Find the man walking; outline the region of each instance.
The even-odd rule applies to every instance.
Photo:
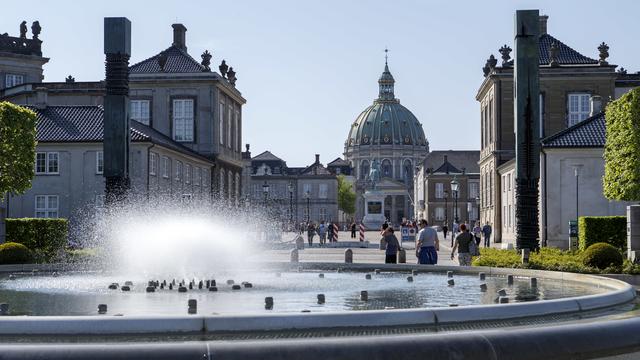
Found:
[[[438,259],[437,252],[439,249],[439,241],[437,233],[433,228],[428,227],[428,222],[424,219],[420,219],[419,224],[420,230],[416,237],[416,256],[418,259],[418,264],[425,264],[436,265]]]
[[[489,222],[485,222],[487,223],[483,226],[482,231],[484,239],[484,247],[486,248],[490,247],[490,236],[492,232],[492,228],[489,224]]]
[[[326,238],[327,228],[324,221],[321,221],[321,222],[318,228],[318,232],[320,244],[321,247],[326,244]]]

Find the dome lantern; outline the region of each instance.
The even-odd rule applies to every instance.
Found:
[[[395,101],[394,90],[394,85],[395,81],[392,75],[389,70],[388,63],[388,56],[387,58],[388,49],[385,49],[385,68],[378,81],[379,85],[379,94],[378,101]]]

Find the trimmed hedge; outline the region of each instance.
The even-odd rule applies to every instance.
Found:
[[[36,261],[41,262],[48,262],[53,261],[63,252],[68,240],[68,219],[21,218],[13,218],[11,219],[6,219],[6,233],[7,241],[21,243],[33,251]]]
[[[7,242],[0,245],[0,264],[22,264],[30,262],[32,257],[30,251],[27,247],[22,244],[17,243],[13,242]]]
[[[584,251],[582,255],[583,263],[587,266],[602,269],[610,267],[620,267],[623,263],[623,258],[621,252],[615,247],[609,244],[601,242],[602,243],[597,243],[590,246]]]
[[[579,218],[579,250],[585,250],[590,246],[596,243],[607,243],[621,250],[626,249],[626,234],[627,220],[625,216],[585,216]]]

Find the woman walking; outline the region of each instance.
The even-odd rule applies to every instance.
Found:
[[[470,243],[475,240],[472,235],[468,232],[465,224],[460,224],[460,234],[456,236],[453,248],[452,247],[451,259],[454,260],[454,256],[456,249],[458,252],[458,261],[460,266],[471,266]]]
[[[315,226],[313,222],[309,222],[308,224],[307,231],[308,241],[309,247],[312,247],[313,243],[313,237],[315,236],[316,232]]]
[[[397,263],[397,254],[400,246],[397,238],[394,234],[394,229],[390,226],[384,231],[384,237],[386,245],[385,252],[386,256],[385,259],[385,263],[389,263],[393,264]]]

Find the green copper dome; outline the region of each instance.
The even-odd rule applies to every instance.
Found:
[[[384,146],[397,145],[428,148],[428,142],[425,136],[422,126],[415,116],[394,97],[394,85],[395,81],[385,62],[385,68],[379,80],[379,97],[359,115],[351,127],[346,144],[346,148],[360,146]]]

